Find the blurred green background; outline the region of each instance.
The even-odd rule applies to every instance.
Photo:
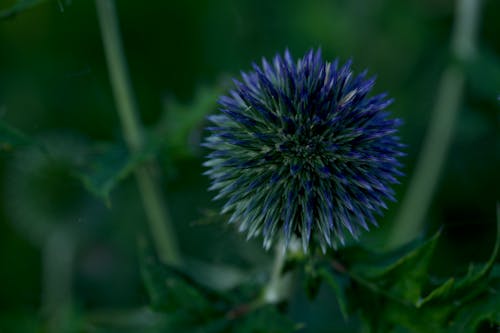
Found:
[[[146,231],[145,219],[135,182],[129,177],[111,192],[111,208],[87,191],[64,164],[78,165],[93,152],[97,143],[123,141],[106,67],[94,1],[62,0],[44,2],[7,20],[0,21],[0,118],[53,148],[57,163],[47,163],[33,147],[0,152],[0,332],[10,332],[9,327],[28,327],[40,317],[40,308],[44,300],[42,289],[44,278],[43,240],[47,237],[45,230],[55,224],[75,235],[75,260],[71,276],[73,300],[81,312],[87,314],[106,309],[127,309],[148,303],[137,266],[136,235]],[[387,91],[396,100],[390,110],[406,122],[400,131],[403,141],[408,144],[405,171],[410,176],[428,125],[442,71],[450,61],[449,42],[453,20],[454,2],[446,0],[301,1],[297,0],[129,1],[121,0],[117,5],[127,60],[142,119],[147,127],[154,128],[174,104],[178,112],[170,120],[180,119],[198,107],[215,109],[215,97],[223,88],[228,78],[250,68],[252,62],[289,48],[296,58],[312,47],[321,47],[325,58],[354,59],[354,70],[377,74],[376,92]],[[486,260],[493,245],[495,205],[499,197],[500,177],[499,101],[500,89],[500,0],[485,0],[483,4],[479,32],[477,61],[467,68],[468,78],[452,142],[426,222],[426,230],[444,229],[433,268],[437,275],[451,274],[465,268],[468,262]],[[212,213],[217,206],[206,191],[208,180],[201,176],[203,153],[198,147],[204,124],[195,124],[189,131],[189,136],[176,138],[176,149],[162,151],[163,185],[183,253],[200,279],[226,286],[244,278],[248,272],[265,274],[271,255],[261,249],[259,241],[249,242]],[[338,323],[335,331],[355,329],[355,319],[346,323],[342,320],[332,292],[323,291],[312,305],[298,289],[289,310],[296,320],[306,323],[309,332],[333,332],[332,322]],[[365,237],[367,244],[380,249],[398,208],[398,203],[391,205],[378,230]],[[409,176],[396,188],[400,202],[408,184]],[[15,1],[0,0],[0,9],[9,8]],[[220,271],[217,265],[222,265],[230,271]]]

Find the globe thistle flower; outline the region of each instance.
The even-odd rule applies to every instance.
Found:
[[[207,128],[210,133],[203,145],[213,150],[204,165],[210,169],[204,173],[212,179],[211,190],[218,190],[216,199],[227,199],[221,213],[231,212],[230,223],[238,223],[240,232],[246,231],[249,238],[263,234],[265,249],[281,234],[287,245],[293,234],[300,238],[306,252],[312,236],[324,250],[344,243],[347,236],[357,237],[362,229],[369,230],[369,224],[377,225],[374,213],[380,214],[386,199],[394,200],[391,184],[397,183],[396,176],[400,175],[398,157],[402,155],[400,139],[396,135],[400,120],[391,118],[385,109],[393,102],[383,94],[367,96],[375,83],[375,78],[366,78],[366,71],[356,76],[351,69],[351,60],[339,67],[337,59],[331,63],[323,61],[321,51],[311,51],[295,62],[289,52],[275,56],[271,64],[264,58],[261,66],[253,64],[253,71],[241,74],[242,80],[234,80],[235,88],[219,99],[220,114],[209,116],[212,126]]]

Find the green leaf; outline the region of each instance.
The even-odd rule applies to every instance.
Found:
[[[204,317],[213,311],[209,297],[208,291],[197,284],[176,268],[160,263],[158,259],[152,254],[152,250],[145,241],[141,241],[141,271],[145,285],[151,300],[151,305],[156,311],[169,312],[175,312],[179,311],[198,315]]]
[[[201,322],[190,313],[180,309],[171,313],[161,313],[152,311],[146,308],[142,308],[135,310],[107,312],[91,315],[88,319],[89,324],[94,328],[91,332],[114,333],[162,333],[166,332],[187,333],[195,332],[208,333],[217,333],[226,332],[225,329],[229,324],[229,320],[225,318],[214,318],[212,320]]]
[[[202,320],[188,312],[184,311],[177,311],[177,312],[165,315],[164,321],[158,324],[157,329],[153,332],[161,333],[165,332],[188,333],[196,332],[203,333],[218,333],[227,332],[227,328],[230,326],[230,322],[228,318],[217,316],[219,317],[210,317]]]
[[[500,61],[497,55],[486,50],[480,50],[475,58],[468,64],[466,64],[465,69],[470,83],[471,91],[480,96],[493,101],[497,98],[500,85]]]
[[[123,333],[127,332],[142,333],[150,333],[157,332],[158,327],[162,325],[165,319],[163,314],[157,313],[146,307],[141,307],[136,309],[116,310],[108,310],[88,311],[86,315],[86,322],[93,328],[92,332],[107,332],[105,333],[118,332]]]
[[[500,278],[497,278],[489,284],[488,290],[484,294],[484,296],[479,297],[460,309],[456,314],[450,324],[448,331],[448,333],[461,333],[476,332],[481,323],[485,322],[492,327],[500,327]]]
[[[15,128],[0,120],[0,152],[3,151],[8,152],[13,150],[16,148],[33,145],[37,145],[37,142],[33,139],[19,130]]]
[[[325,268],[320,268],[317,274],[331,287],[335,294],[339,305],[340,310],[345,320],[347,320],[349,315],[347,298],[345,290],[347,286],[347,281],[340,276],[331,272],[331,271]]]
[[[98,146],[85,171],[77,174],[78,178],[82,181],[87,190],[88,190],[100,199],[104,200],[107,205],[110,206],[110,193],[119,183],[125,179],[142,163],[151,158],[152,153],[146,151],[131,155],[125,146],[116,144],[107,144]]]
[[[322,278],[316,270],[312,264],[306,264],[304,267],[305,274],[304,281],[304,287],[306,292],[306,296],[307,296],[309,300],[314,300],[316,297],[319,291],[322,279]]]
[[[252,312],[243,318],[242,322],[235,325],[235,332],[240,333],[286,333],[295,332],[302,327],[289,319],[289,318],[278,311],[275,306],[267,305]]]
[[[15,4],[8,8],[0,11],[0,19],[6,19],[11,18],[17,15],[22,12],[32,8],[33,7],[47,0],[18,0]]]
[[[346,257],[356,257],[361,261],[350,265],[337,263],[336,271],[349,277],[352,282],[344,289],[350,309],[360,309],[362,316],[368,324],[369,332],[401,332],[434,333],[447,332],[475,333],[481,325],[496,324],[500,322],[500,267],[496,262],[500,245],[500,219],[499,217],[495,247],[490,258],[486,264],[479,266],[472,266],[463,278],[449,278],[433,288],[426,296],[421,295],[417,302],[413,302],[417,293],[403,292],[399,289],[405,286],[419,290],[429,289],[430,279],[426,279],[429,259],[436,241],[437,235],[427,242],[402,255],[400,259],[386,261],[384,257],[375,255],[373,259],[373,267],[370,267],[367,250],[351,250]],[[411,271],[412,267],[419,272],[415,275]],[[335,269],[334,260],[329,266]],[[390,281],[395,285],[387,285]],[[334,290],[339,288],[334,284]]]
[[[388,256],[373,255],[372,261],[367,263],[354,263],[350,268],[351,273],[360,276],[364,279],[375,285],[378,289],[383,290],[395,297],[409,303],[416,303],[420,298],[423,287],[428,278],[428,268],[440,233],[438,232],[432,238],[420,245],[409,250],[401,256],[395,258],[391,252]]]
[[[432,300],[444,297],[447,297],[452,291],[455,285],[455,278],[452,277],[447,280],[429,293],[426,297],[422,298],[416,302],[416,307],[421,307]]]
[[[299,327],[285,315],[280,312],[276,306],[263,304],[261,296],[262,288],[255,289],[253,283],[250,289],[245,284],[226,293],[218,292],[201,285],[176,268],[161,264],[153,254],[153,250],[146,241],[142,240],[140,244],[141,271],[151,302],[152,308],[163,315],[163,320],[154,325],[155,330],[150,332],[165,332],[188,333],[194,332],[207,333],[239,332],[246,333],[286,333],[295,331]],[[248,290],[252,290],[252,295],[248,295]]]
[[[31,333],[40,332],[41,327],[43,327],[43,322],[36,316],[34,316],[32,312],[22,312],[9,310],[5,309],[0,315],[0,332],[8,332],[27,333]]]
[[[481,293],[487,286],[489,275],[493,268],[498,256],[500,247],[500,204],[497,207],[497,235],[493,251],[488,261],[483,266],[470,266],[468,272],[464,277],[457,279],[451,278],[441,285],[437,287],[424,297],[417,302],[418,307],[430,302],[447,302],[451,299],[466,298],[471,298],[476,294]]]
[[[317,269],[321,277],[332,289],[337,297],[342,314],[347,317],[348,313],[361,308],[363,316],[374,332],[389,332],[393,326],[393,321],[399,322],[407,321],[406,326],[413,327],[422,326],[422,332],[431,332],[436,328],[427,322],[421,323],[412,322],[414,312],[417,310],[413,303],[420,298],[422,290],[428,279],[427,269],[439,235],[438,233],[428,241],[410,244],[400,249],[386,253],[375,253],[359,246],[342,249],[333,256],[338,259],[323,261]]]
[[[171,154],[181,155],[188,154],[190,150],[189,143],[189,139],[192,131],[204,121],[205,117],[216,109],[217,105],[217,99],[222,90],[220,86],[209,87],[204,87],[199,89],[194,96],[191,103],[187,104],[182,104],[173,98],[169,98],[165,102],[164,112],[157,128],[156,129],[157,135],[165,141],[167,148]]]

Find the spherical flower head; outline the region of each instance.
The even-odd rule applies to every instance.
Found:
[[[204,165],[210,169],[205,173],[212,179],[211,190],[218,190],[217,199],[227,199],[221,213],[231,213],[229,223],[237,223],[240,231],[247,232],[249,238],[263,234],[265,249],[281,234],[287,244],[294,233],[301,241],[306,252],[312,237],[324,250],[344,243],[347,236],[357,237],[362,229],[369,230],[369,224],[377,225],[373,213],[381,214],[381,208],[386,208],[385,199],[394,200],[391,184],[397,183],[396,176],[400,175],[398,157],[402,155],[400,139],[396,135],[400,120],[391,118],[386,109],[392,101],[383,94],[368,97],[376,79],[366,77],[366,72],[356,75],[352,72],[350,60],[339,68],[337,59],[332,63],[323,61],[321,51],[310,51],[296,62],[287,50],[283,56],[276,55],[271,64],[263,58],[261,66],[253,64],[253,71],[241,74],[242,80],[234,80],[235,88],[219,99],[220,114],[209,116],[212,126],[207,128],[210,133],[203,145],[213,150]]]

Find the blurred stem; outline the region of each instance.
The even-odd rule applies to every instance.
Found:
[[[115,100],[125,139],[132,153],[140,151],[143,147],[143,138],[141,126],[128,72],[119,30],[118,20],[114,0],[96,0],[96,5],[101,32],[110,78]],[[151,172],[153,168],[158,169],[155,165],[143,165],[136,168],[135,175],[152,235],[159,257],[163,262],[174,265],[180,265],[180,255],[177,242],[167,208],[164,203],[162,192]]]
[[[75,252],[75,243],[71,232],[63,228],[56,228],[49,236],[45,242],[42,251],[43,259],[43,266],[42,311],[47,317],[47,332],[53,333],[58,332],[64,332],[67,325],[68,315],[68,311],[70,311],[72,298],[72,275]]]
[[[263,302],[273,304],[285,300],[289,295],[291,287],[291,283],[292,277],[290,273],[282,274],[283,269],[285,264],[287,251],[284,245],[284,241],[280,240],[276,246],[275,251],[275,255],[271,273],[270,279],[267,285],[264,290],[263,297]]]
[[[451,51],[455,61],[450,63],[443,73],[439,85],[436,102],[430,123],[416,167],[407,192],[402,204],[388,242],[389,247],[396,247],[409,241],[423,229],[424,220],[430,205],[434,191],[450,145],[458,112],[461,104],[465,82],[465,74],[463,70],[463,63],[467,63],[474,57],[477,31],[480,9],[480,0],[457,0],[454,25],[451,43]]]

